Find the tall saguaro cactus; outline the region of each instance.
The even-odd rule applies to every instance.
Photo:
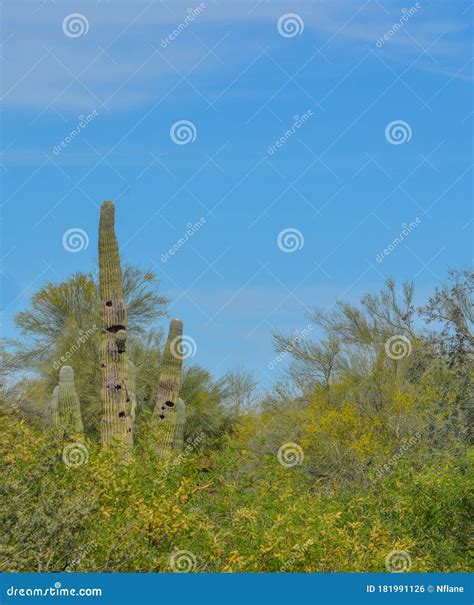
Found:
[[[61,368],[59,376],[59,385],[57,393],[57,405],[59,420],[59,426],[66,437],[73,438],[82,435],[84,432],[79,399],[75,387],[73,369],[69,366],[65,366]]]
[[[115,211],[113,202],[105,201],[101,206],[99,229],[99,278],[102,321],[100,360],[101,368],[101,396],[103,413],[101,425],[101,437],[103,446],[121,444],[131,447],[133,443],[131,407],[131,399],[128,382],[127,327],[128,323],[126,306],[124,302],[122,278],[118,244],[115,233]]]
[[[174,318],[170,324],[168,336],[164,349],[160,373],[153,419],[154,435],[157,450],[160,456],[165,459],[170,457],[172,453],[178,416],[178,407],[181,384],[182,363],[183,359],[181,341],[183,333],[183,322]]]

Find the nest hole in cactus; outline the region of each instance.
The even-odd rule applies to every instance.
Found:
[[[120,419],[121,418],[125,418],[126,415],[124,411],[120,411],[118,415]]]
[[[106,306],[111,307],[113,303],[111,303],[113,302],[109,300],[105,302]]]
[[[106,329],[106,332],[114,334],[122,330],[125,330],[125,327],[121,324],[117,325],[115,325],[110,327]]]
[[[174,407],[174,403],[171,401],[166,401],[165,404],[165,406],[172,407]]]

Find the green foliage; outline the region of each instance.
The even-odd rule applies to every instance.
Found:
[[[468,571],[468,537],[466,528],[472,515],[472,460],[466,454],[456,455],[444,449],[420,466],[412,453],[381,481],[368,486],[337,490],[307,477],[304,464],[291,468],[282,467],[274,454],[261,455],[246,448],[245,426],[218,451],[207,451],[211,463],[203,473],[200,455],[190,451],[166,473],[158,473],[153,452],[138,447],[128,464],[120,464],[114,450],[102,451],[97,444],[88,442],[88,462],[72,469],[63,463],[60,446],[49,433],[36,431],[12,414],[0,416],[2,472],[0,522],[4,530],[0,539],[0,557],[3,571],[172,571],[170,558],[175,549],[192,552],[196,561],[195,571],[319,571],[385,571],[385,557],[393,550],[405,550],[411,555],[412,571]]]
[[[52,391],[57,384],[58,369],[63,365],[67,364],[74,368],[76,388],[80,394],[83,422],[86,435],[96,440],[100,433],[101,404],[98,394],[100,390],[99,345],[100,341],[100,312],[98,286],[94,275],[77,273],[61,284],[46,284],[32,298],[30,309],[17,315],[17,325],[25,336],[22,340],[6,343],[2,351],[2,369],[6,371],[5,381],[12,382],[17,375],[22,376],[16,383],[5,388],[15,390],[15,395],[8,399],[20,406],[30,418],[46,416],[46,406]],[[140,347],[150,329],[150,325],[165,315],[167,300],[157,293],[156,279],[151,272],[125,265],[123,273],[123,288],[125,304],[134,312],[129,321],[128,339],[133,358],[135,339]],[[153,342],[155,358],[160,359],[159,338]],[[153,382],[148,371],[147,379],[149,386],[156,382],[156,373]],[[41,379],[24,378],[33,374]],[[157,386],[152,386],[153,393]]]
[[[186,439],[194,440],[203,433],[207,439],[219,439],[230,426],[231,418],[224,404],[226,395],[225,385],[220,381],[216,381],[208,371],[198,366],[188,366],[183,373],[183,381],[181,395],[187,406],[187,419],[185,435]]]
[[[3,482],[0,486],[1,562],[4,571],[172,571],[176,551],[190,551],[189,571],[318,571],[385,571],[385,559],[394,549],[408,552],[414,571],[468,571],[468,524],[472,516],[472,453],[468,440],[473,391],[472,272],[455,271],[421,310],[414,307],[414,285],[405,283],[399,290],[391,279],[379,293],[364,296],[358,305],[339,300],[330,311],[315,310],[306,329],[294,335],[274,334],[278,363],[286,357],[287,369],[265,397],[259,397],[255,378],[244,370],[233,371],[219,379],[200,366],[181,367],[179,339],[183,324],[173,319],[165,346],[154,322],[164,314],[166,301],[156,293],[153,274],[128,267],[120,277],[118,247],[113,231],[113,206],[106,202],[102,212],[100,242],[101,295],[94,276],[78,273],[60,285],[48,284],[33,296],[31,308],[18,315],[17,322],[25,338],[2,349],[0,427]],[[100,363],[104,368],[102,387],[118,391],[106,400],[105,417],[123,409],[134,421],[134,447],[124,456],[119,448],[100,448]],[[158,414],[173,420],[160,437],[152,430]],[[57,370],[64,364],[57,389]],[[77,391],[70,377],[74,367]],[[157,448],[166,454],[157,462]],[[79,424],[81,410],[85,435]],[[427,329],[440,324],[440,332]]]

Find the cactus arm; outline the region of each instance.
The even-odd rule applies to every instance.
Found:
[[[129,447],[133,446],[132,419],[131,410],[132,404],[130,390],[128,383],[128,359],[126,343],[128,322],[126,306],[124,302],[122,278],[118,244],[115,232],[115,210],[112,202],[106,200],[101,207],[99,230],[99,282],[102,324],[100,356],[101,374],[101,395],[102,407],[101,438],[103,446],[121,443]]]

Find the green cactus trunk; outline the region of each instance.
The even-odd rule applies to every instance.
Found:
[[[128,363],[128,373],[130,396],[131,404],[130,411],[132,422],[132,426],[134,425],[136,414],[137,399],[136,394],[136,370],[135,366],[129,358]]]
[[[59,389],[59,384],[54,389],[49,403],[46,410],[47,416],[47,421],[50,426],[54,428],[59,428],[60,424],[59,415],[58,403]]]
[[[157,451],[162,459],[167,459],[172,455],[177,419],[177,411],[181,386],[182,360],[181,342],[183,331],[183,323],[179,320],[175,319],[171,321],[167,340],[164,349],[157,392],[157,395],[153,418],[154,438]]]
[[[99,278],[102,321],[100,360],[101,368],[101,397],[103,413],[101,425],[101,438],[103,446],[123,444],[128,447],[133,447],[131,399],[128,383],[128,358],[126,344],[128,323],[126,306],[124,302],[122,278],[118,244],[115,234],[114,204],[107,200],[101,207],[99,230]]]
[[[175,431],[173,443],[173,450],[179,452],[183,450],[184,446],[184,439],[186,420],[186,406],[184,401],[180,398],[178,402],[177,409],[177,415]]]
[[[79,400],[75,386],[73,369],[69,366],[65,366],[61,368],[59,376],[58,399],[58,405],[59,427],[63,431],[64,437],[73,439],[83,435],[84,431]]]

